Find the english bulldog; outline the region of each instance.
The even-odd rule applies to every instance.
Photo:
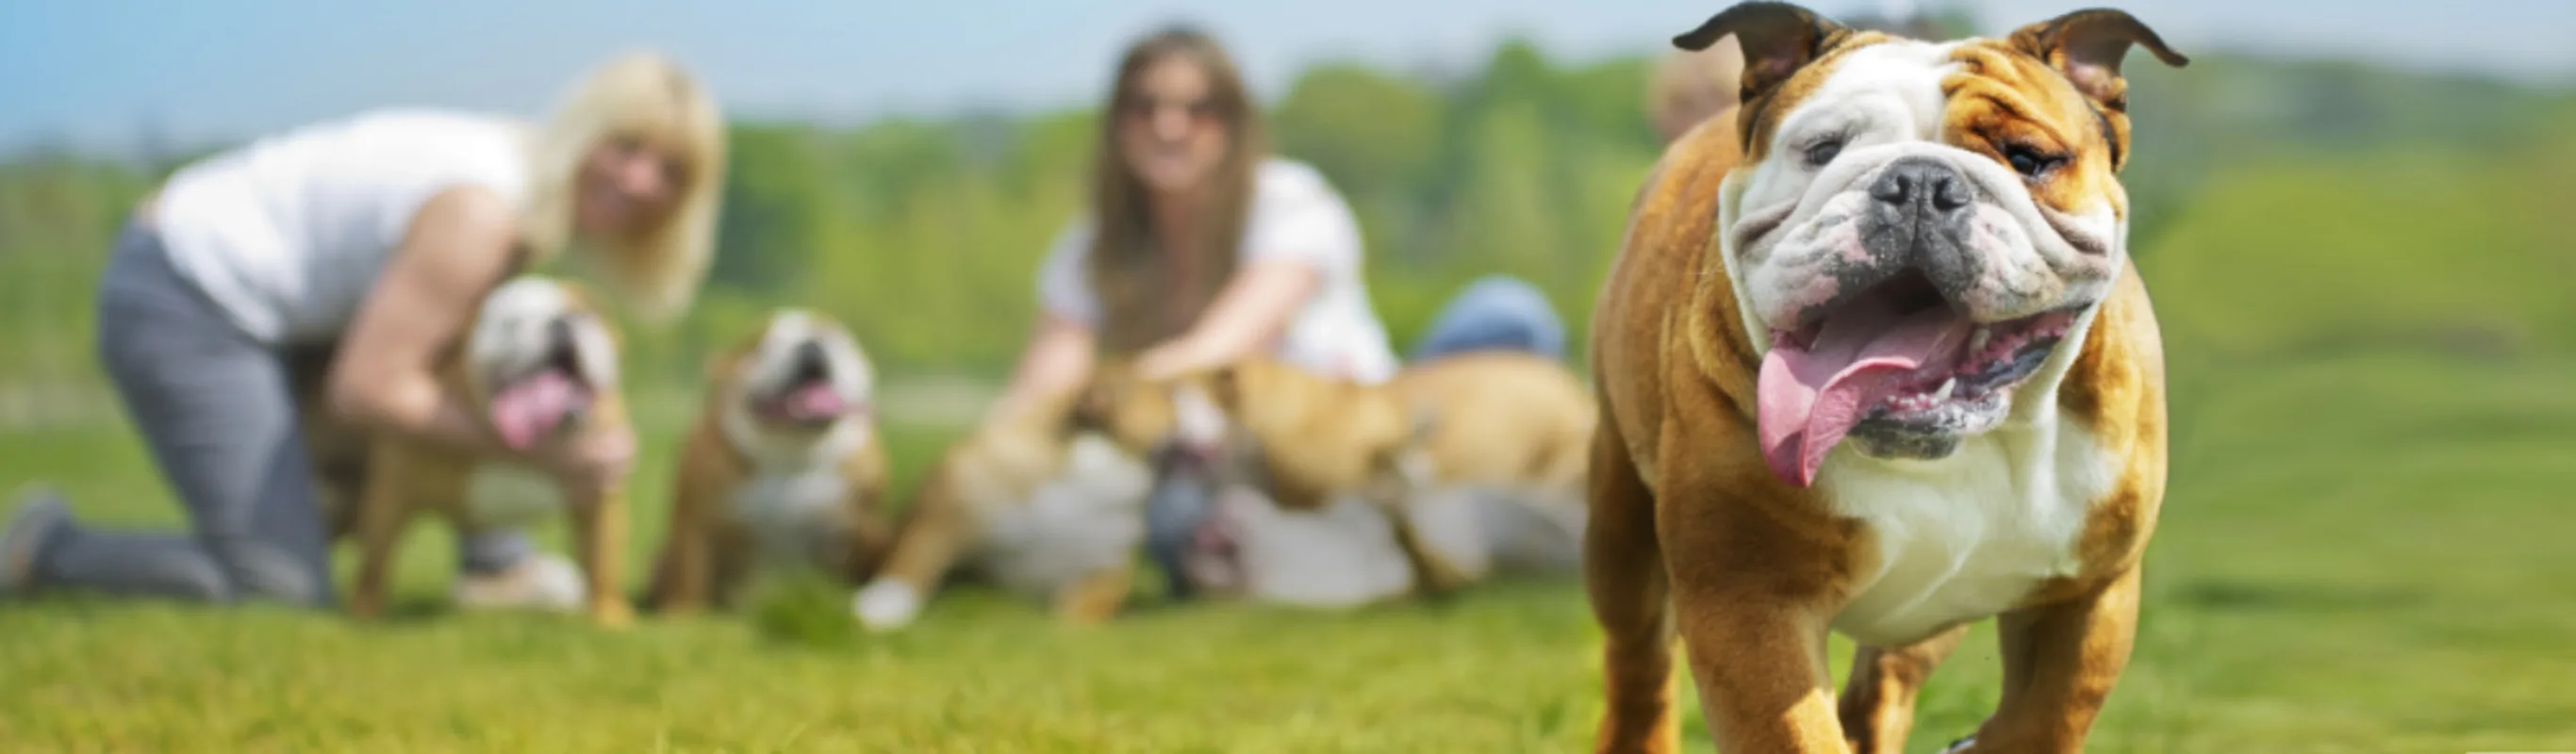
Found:
[[[356,492],[326,490],[325,501],[355,502],[353,511],[332,513],[333,525],[357,537],[361,558],[348,607],[354,614],[374,617],[385,609],[399,537],[414,513],[429,511],[447,516],[460,530],[519,524],[549,515],[570,515],[587,615],[600,625],[621,626],[631,621],[631,609],[620,587],[626,535],[626,506],[622,489],[600,491],[595,499],[570,501],[552,480],[535,470],[394,437],[324,429],[314,436],[317,452],[328,456],[315,464],[326,489],[337,480],[354,480]],[[627,418],[620,388],[618,334],[583,288],[547,277],[521,276],[503,283],[484,298],[461,345],[440,363],[440,379],[478,408],[502,443],[520,451],[626,425]],[[307,414],[307,424],[329,423]]]
[[[1570,571],[1583,520],[1579,493],[1595,418],[1585,388],[1573,374],[1552,360],[1518,351],[1463,353],[1409,367],[1384,384],[1368,385],[1316,376],[1285,364],[1259,358],[1162,382],[1143,382],[1110,369],[1092,385],[1078,413],[1134,454],[1167,463],[1163,484],[1199,483],[1207,488],[1192,495],[1155,495],[1156,506],[1208,501],[1198,511],[1151,511],[1166,520],[1154,550],[1178,577],[1175,590],[1319,607],[1342,607],[1395,597],[1417,589],[1437,593],[1480,580],[1497,570]]]
[[[2160,339],[2145,289],[2126,251],[2127,201],[2117,174],[2131,157],[2123,58],[2134,45],[2175,67],[2187,63],[2141,22],[2118,10],[2082,10],[1993,38],[1932,43],[1853,30],[1792,4],[1739,3],[1674,41],[1691,50],[1734,35],[1746,56],[1739,113],[1702,124],[1668,150],[1639,193],[1615,267],[1596,305],[1592,343],[1601,423],[1592,455],[1585,580],[1606,639],[1600,751],[1670,751],[1677,747],[1670,636],[1679,633],[1712,735],[1725,752],[1898,752],[1908,734],[1916,689],[1974,620],[1997,617],[2005,679],[2000,707],[1952,752],[2077,752],[2130,653],[2142,560],[2165,485],[2166,427]],[[1824,662],[1829,629],[1860,645],[1847,687],[1837,697]]]
[[[855,338],[829,316],[805,310],[777,311],[751,336],[708,364],[706,404],[684,447],[679,466],[668,536],[648,592],[648,605],[660,611],[679,613],[732,603],[755,573],[791,568],[813,569],[856,586],[866,579],[891,538],[882,507],[888,462],[871,411],[874,382],[873,367]]]

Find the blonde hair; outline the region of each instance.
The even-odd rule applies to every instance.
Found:
[[[1175,25],[1150,34],[1134,42],[1119,61],[1110,97],[1103,110],[1092,180],[1092,234],[1088,278],[1102,307],[1099,349],[1112,355],[1128,355],[1186,331],[1233,275],[1254,192],[1258,167],[1268,151],[1257,112],[1232,60],[1214,38],[1188,25]],[[1209,177],[1197,238],[1185,242],[1188,258],[1172,258],[1151,229],[1150,193],[1128,163],[1120,134],[1122,118],[1141,88],[1140,80],[1146,69],[1167,59],[1187,60],[1208,77],[1210,103],[1230,136],[1226,153]]]
[[[540,127],[531,144],[534,180],[521,238],[537,262],[579,245],[574,259],[597,273],[618,301],[642,319],[665,322],[687,310],[710,265],[724,182],[726,136],[721,112],[705,89],[679,65],[655,52],[641,51],[618,55],[590,72],[569,93],[551,119]],[[670,151],[683,167],[679,201],[659,226],[624,238],[576,238],[577,181],[588,155],[599,143],[620,137],[640,140]]]
[[[1728,35],[1706,49],[1697,52],[1679,51],[1658,60],[1650,75],[1646,106],[1650,121],[1670,139],[1677,137],[1708,117],[1729,110],[1739,103],[1743,64],[1740,44],[1733,35]]]

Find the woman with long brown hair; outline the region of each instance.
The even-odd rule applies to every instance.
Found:
[[[603,280],[615,299],[646,319],[668,318],[687,308],[709,264],[724,169],[724,124],[712,99],[692,75],[658,54],[636,53],[614,58],[584,77],[555,116],[543,123],[432,109],[377,110],[264,138],[180,169],[132,214],[100,286],[98,345],[104,366],[164,477],[190,517],[189,533],[116,529],[77,524],[58,494],[32,492],[0,536],[0,597],[43,587],[212,602],[266,599],[315,606],[331,602],[329,544],[290,384],[305,353],[329,353],[324,401],[343,419],[366,428],[529,465],[572,490],[621,484],[636,451],[632,435],[601,433],[572,444],[514,448],[433,373],[440,354],[458,343],[477,305],[492,288],[530,265],[558,256]],[[537,554],[517,531],[488,531],[461,536],[459,601],[468,607],[572,607],[582,598],[568,562]]]
[[[1037,276],[1041,313],[1005,394],[987,414],[987,427],[1005,426],[1025,412],[1053,406],[1088,380],[1098,359],[1130,360],[1142,378],[1170,377],[1260,354],[1330,377],[1367,382],[1385,381],[1400,367],[1365,286],[1360,232],[1352,211],[1321,174],[1307,165],[1270,155],[1256,108],[1229,56],[1213,38],[1185,25],[1145,35],[1123,54],[1103,116],[1088,210],[1057,237]],[[1440,314],[1413,356],[1418,359],[1487,347],[1523,348],[1561,357],[1562,325],[1547,301],[1525,282],[1496,277],[1473,285]],[[921,597],[881,583],[860,596],[859,613],[874,626],[908,622]],[[1153,525],[1171,536],[1186,536],[1187,521]],[[1204,509],[1195,504],[1146,506],[1153,510]]]
[[[1060,234],[1039,273],[1039,321],[997,413],[1078,387],[1098,357],[1132,358],[1145,378],[1182,373],[1264,352],[1320,374],[1369,382],[1384,380],[1400,366],[1365,288],[1359,227],[1346,203],[1313,167],[1271,155],[1255,108],[1229,57],[1211,37],[1183,25],[1147,35],[1122,56],[1101,133],[1089,211]],[[1525,347],[1560,355],[1562,327],[1533,289],[1501,277],[1481,281],[1442,312],[1412,357],[1419,359],[1480,347]]]

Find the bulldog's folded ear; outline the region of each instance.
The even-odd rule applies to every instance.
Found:
[[[1211,399],[1222,409],[1230,413],[1238,411],[1242,404],[1244,390],[1242,384],[1241,365],[1231,363],[1214,368],[1207,373],[1207,383]]]
[[[2010,46],[2035,57],[2062,72],[2079,91],[2107,110],[2126,112],[2126,83],[2119,70],[2126,54],[2133,45],[2142,46],[2168,65],[2181,68],[2189,63],[2188,58],[2168,47],[2154,31],[2124,11],[2088,8],[2016,30],[2009,37]]]
[[[1749,103],[1787,81],[1792,75],[1853,34],[1851,29],[1800,6],[1778,2],[1744,2],[1716,14],[1694,30],[1673,38],[1675,46],[1693,52],[1704,50],[1730,34],[1737,38],[1744,62],[1739,101]]]
[[[1095,379],[1077,389],[1073,399],[1067,406],[1064,418],[1066,426],[1073,431],[1084,431],[1108,428],[1118,398],[1119,388],[1112,379]]]
[[[729,375],[731,362],[740,356],[739,349],[726,349],[725,351],[708,355],[701,360],[701,375],[706,384],[711,385],[721,384]]]
[[[1440,413],[1437,406],[1424,401],[1418,401],[1409,406],[1409,423],[1406,440],[1408,444],[1418,444],[1428,442],[1438,426]]]

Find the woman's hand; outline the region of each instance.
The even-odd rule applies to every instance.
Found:
[[[988,408],[983,420],[986,425],[1018,419],[1022,413],[1051,399],[1079,389],[1090,376],[1093,366],[1094,333],[1087,325],[1042,310],[1005,393]]]
[[[534,450],[529,456],[539,468],[556,479],[572,503],[581,504],[598,499],[601,494],[622,488],[632,469],[637,450],[637,442],[631,429],[623,425],[587,427],[563,442],[546,444]]]

